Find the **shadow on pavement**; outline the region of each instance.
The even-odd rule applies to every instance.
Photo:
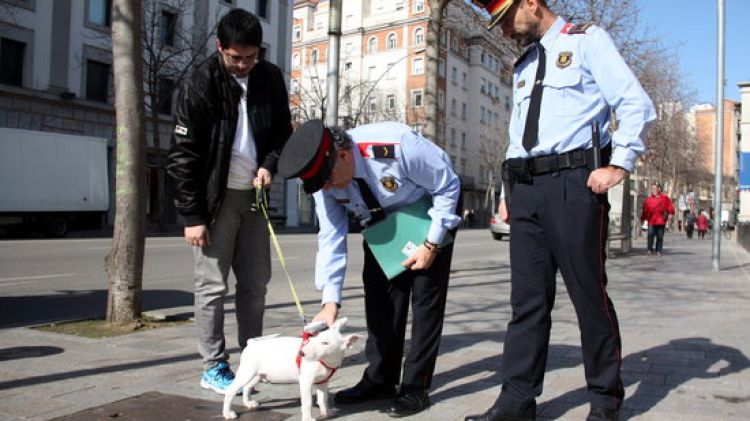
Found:
[[[78,291],[62,290],[50,295],[34,296],[12,296],[0,297],[0,306],[3,310],[3,315],[0,319],[0,328],[18,327],[74,320],[88,319],[102,317],[106,314],[107,290],[98,290]],[[177,290],[144,290],[143,295],[143,311],[165,308],[193,305],[193,293]]]
[[[750,360],[737,348],[711,343],[710,338],[677,338],[665,344],[629,355],[623,359],[623,382],[625,387],[637,385],[636,391],[625,399],[620,419],[643,414],[653,408],[671,392],[690,380],[716,378],[740,372],[750,367]],[[585,387],[569,392],[543,403],[543,417],[557,419],[562,417],[571,409],[587,403]],[[723,363],[722,369],[715,369],[716,363]],[[717,399],[727,400],[727,396],[713,396]],[[579,400],[582,395],[585,401]]]

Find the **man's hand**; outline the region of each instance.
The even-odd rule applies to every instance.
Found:
[[[588,179],[587,186],[592,189],[593,192],[599,194],[606,193],[608,190],[622,181],[628,173],[625,169],[609,166],[608,166],[592,171]]]
[[[437,250],[432,251],[423,244],[417,248],[412,256],[401,262],[401,265],[411,270],[424,270],[429,268],[432,264],[437,254]]]
[[[502,221],[506,223],[510,223],[510,215],[508,210],[507,207],[505,199],[503,197],[498,205],[498,209],[497,211]]]
[[[266,169],[262,167],[260,167],[257,172],[257,174],[253,181],[253,186],[258,187],[256,186],[261,186],[267,188],[271,186],[272,180],[272,176],[270,172]]]
[[[338,304],[334,302],[328,302],[323,304],[322,308],[320,312],[314,316],[313,321],[317,321],[321,320],[325,322],[329,327],[332,326],[337,317],[338,313]]]
[[[211,245],[210,232],[207,226],[203,224],[204,225],[188,226],[184,228],[184,237],[187,243],[193,246],[203,247]]]

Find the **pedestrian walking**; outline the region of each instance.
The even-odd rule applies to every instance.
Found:
[[[314,317],[331,325],[338,314],[347,258],[347,210],[365,225],[372,225],[391,213],[424,198],[430,198],[432,205],[428,212],[432,222],[426,239],[402,265],[409,269],[389,281],[375,259],[368,245],[364,243],[364,265],[362,274],[368,335],[365,350],[368,365],[359,383],[336,394],[333,401],[338,404],[353,404],[377,399],[394,398],[385,411],[395,418],[418,413],[431,405],[428,393],[435,368],[444,316],[453,246],[440,246],[449,231],[454,235],[461,220],[460,200],[461,184],[445,152],[404,124],[392,122],[363,125],[347,132],[337,127],[326,128],[320,120],[311,120],[302,125],[291,137],[280,157],[279,172],[286,177],[301,177],[306,192],[314,194],[316,214],[320,224],[315,276],[316,287],[322,291],[322,310]],[[410,299],[412,304],[411,343],[401,371],[407,319]]]
[[[536,398],[541,394],[548,351],[557,272],[559,268],[578,317],[588,394],[591,405],[587,420],[616,420],[624,394],[621,377],[621,343],[616,313],[606,292],[607,278],[605,267],[609,204],[606,192],[621,181],[633,168],[635,160],[645,151],[643,140],[647,126],[656,116],[652,103],[604,30],[592,24],[573,25],[552,13],[544,0],[474,0],[477,4],[485,7],[492,17],[491,25],[501,24],[503,34],[527,48],[515,64],[513,81],[514,106],[509,127],[510,143],[504,168],[504,183],[512,188],[505,192],[499,206],[500,217],[510,221],[511,298],[512,316],[507,328],[502,367],[502,391],[492,407],[486,413],[466,417],[466,421],[535,419]],[[612,111],[616,112],[619,128],[611,132]],[[591,142],[596,137],[594,128],[602,128],[599,144]]]
[[[648,222],[647,248],[647,255],[653,255],[662,256],[663,250],[663,240],[666,226],[671,224],[675,211],[672,201],[667,195],[663,194],[661,185],[658,183],[653,183],[651,187],[651,195],[647,197],[642,206],[642,210],[640,220]]]
[[[256,197],[255,188],[270,188],[280,152],[292,130],[284,77],[279,68],[261,59],[262,27],[256,16],[242,9],[233,9],[224,15],[218,23],[216,46],[218,51],[200,65],[182,87],[177,103],[174,134],[168,160],[168,172],[175,182],[176,196],[175,203],[185,222],[184,238],[193,248],[195,268],[195,318],[198,331],[198,349],[203,361],[203,373],[199,385],[222,394],[234,377],[229,365],[224,333],[224,299],[227,294],[230,267],[236,278],[235,302],[239,347],[244,348],[248,339],[262,335],[266,290],[271,274],[269,235],[263,216],[251,206]]]
[[[686,211],[685,224],[685,232],[688,239],[692,239],[694,233],[696,221],[696,217],[694,212],[692,210]]]
[[[709,228],[709,220],[705,213],[704,213],[703,209],[700,209],[698,215],[696,225],[698,233],[698,238],[704,239],[707,232]]]

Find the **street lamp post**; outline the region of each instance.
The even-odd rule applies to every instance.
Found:
[[[722,205],[723,157],[723,141],[724,101],[724,61],[725,57],[724,42],[724,32],[725,4],[724,0],[718,0],[718,30],[717,61],[717,96],[716,119],[715,150],[715,179],[714,196],[713,200],[714,204],[714,225],[712,235],[712,267],[713,271],[720,271],[721,218]]]

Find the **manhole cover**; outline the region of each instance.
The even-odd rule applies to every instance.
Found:
[[[56,420],[73,420],[77,421],[102,420],[111,421],[126,420],[130,421],[137,420],[162,420],[166,421],[179,420],[197,420],[222,419],[221,412],[222,403],[218,401],[210,401],[154,392],[148,392],[141,395],[87,409],[64,417],[56,418]],[[243,412],[244,407],[235,405],[234,409],[238,412],[240,420],[255,421],[277,421],[286,419],[291,415],[262,409],[254,411]]]

